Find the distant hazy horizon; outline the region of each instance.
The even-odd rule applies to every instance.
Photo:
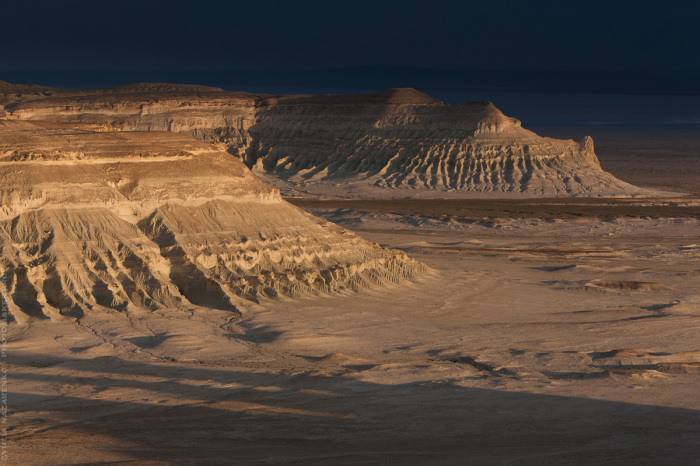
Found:
[[[95,88],[119,86],[137,82],[166,82],[212,86],[232,91],[274,94],[296,94],[363,93],[395,87],[412,87],[452,105],[481,100],[490,100],[506,114],[522,120],[525,127],[552,126],[629,127],[646,127],[700,129],[700,74],[693,72],[667,74],[634,72],[635,80],[631,81],[631,72],[586,72],[447,70],[410,67],[347,67],[316,70],[272,70],[122,71],[96,70],[54,71],[46,70],[0,71],[0,79],[14,83],[33,84],[63,88]]]
[[[459,92],[481,90],[485,91],[608,94],[700,95],[700,71],[600,70],[565,70],[479,69],[446,69],[404,66],[355,66],[308,69],[208,69],[186,70],[118,69],[34,69],[13,68],[7,64],[0,65],[0,79],[10,82],[68,88],[89,88],[110,87],[139,82],[165,82],[207,85],[232,90],[257,88],[270,92],[287,93],[291,90],[307,89],[311,92],[337,89],[350,91],[396,87],[409,87]]]

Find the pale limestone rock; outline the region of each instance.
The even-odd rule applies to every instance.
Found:
[[[112,89],[77,91],[15,86],[0,86],[0,100],[9,119],[44,120],[91,124],[102,131],[153,130],[180,132],[206,142],[216,143],[241,158],[258,175],[286,192],[337,194],[339,185],[355,188],[354,193],[362,193],[363,188],[374,196],[410,195],[439,196],[443,193],[502,193],[549,196],[630,196],[650,193],[618,180],[601,169],[589,137],[580,142],[543,138],[523,128],[518,120],[507,117],[488,101],[455,106],[446,105],[413,89],[397,89],[361,95],[275,96],[228,92],[207,87],[161,84],[141,84]]]
[[[213,146],[179,134],[164,132],[97,132],[71,124],[0,120],[0,273],[5,276],[9,310],[15,319],[78,317],[96,309],[107,310],[209,307],[235,311],[238,300],[358,289],[417,277],[426,268],[398,251],[387,250],[365,241],[346,230],[312,216],[280,199],[278,191],[263,184],[237,159]]]

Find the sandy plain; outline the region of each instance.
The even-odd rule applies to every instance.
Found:
[[[366,291],[295,299],[283,298],[241,304],[237,313],[207,309],[91,314],[77,320],[33,321],[27,326],[10,325],[6,364],[9,374],[8,454],[15,464],[695,464],[700,454],[700,199],[694,196],[670,199],[520,200],[328,201],[291,199],[294,203],[382,245],[403,250],[432,269],[417,282]],[[656,186],[679,192],[674,163],[639,174]]]

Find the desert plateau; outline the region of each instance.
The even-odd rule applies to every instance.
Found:
[[[3,311],[3,460],[20,465],[87,464],[698,464],[700,453],[700,140],[695,131],[600,129],[600,144],[575,127],[529,127],[485,101],[449,105],[409,87],[361,94],[293,95],[234,92],[206,86],[150,83],[99,89],[66,89],[0,82],[0,264]]]

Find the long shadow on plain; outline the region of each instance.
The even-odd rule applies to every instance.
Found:
[[[97,461],[116,450],[139,462],[206,464],[494,464],[691,464],[700,458],[700,411],[587,399],[458,387],[447,383],[384,385],[333,376],[269,374],[250,370],[142,363],[107,357],[88,360],[40,357],[13,357],[13,363],[33,370],[15,370],[11,378],[62,387],[92,388],[89,396],[50,396],[9,393],[10,419],[21,416],[22,422],[10,429],[8,441],[22,449],[21,456],[31,452],[47,455],[59,454],[77,461]],[[108,391],[117,389],[130,394],[128,402]]]

